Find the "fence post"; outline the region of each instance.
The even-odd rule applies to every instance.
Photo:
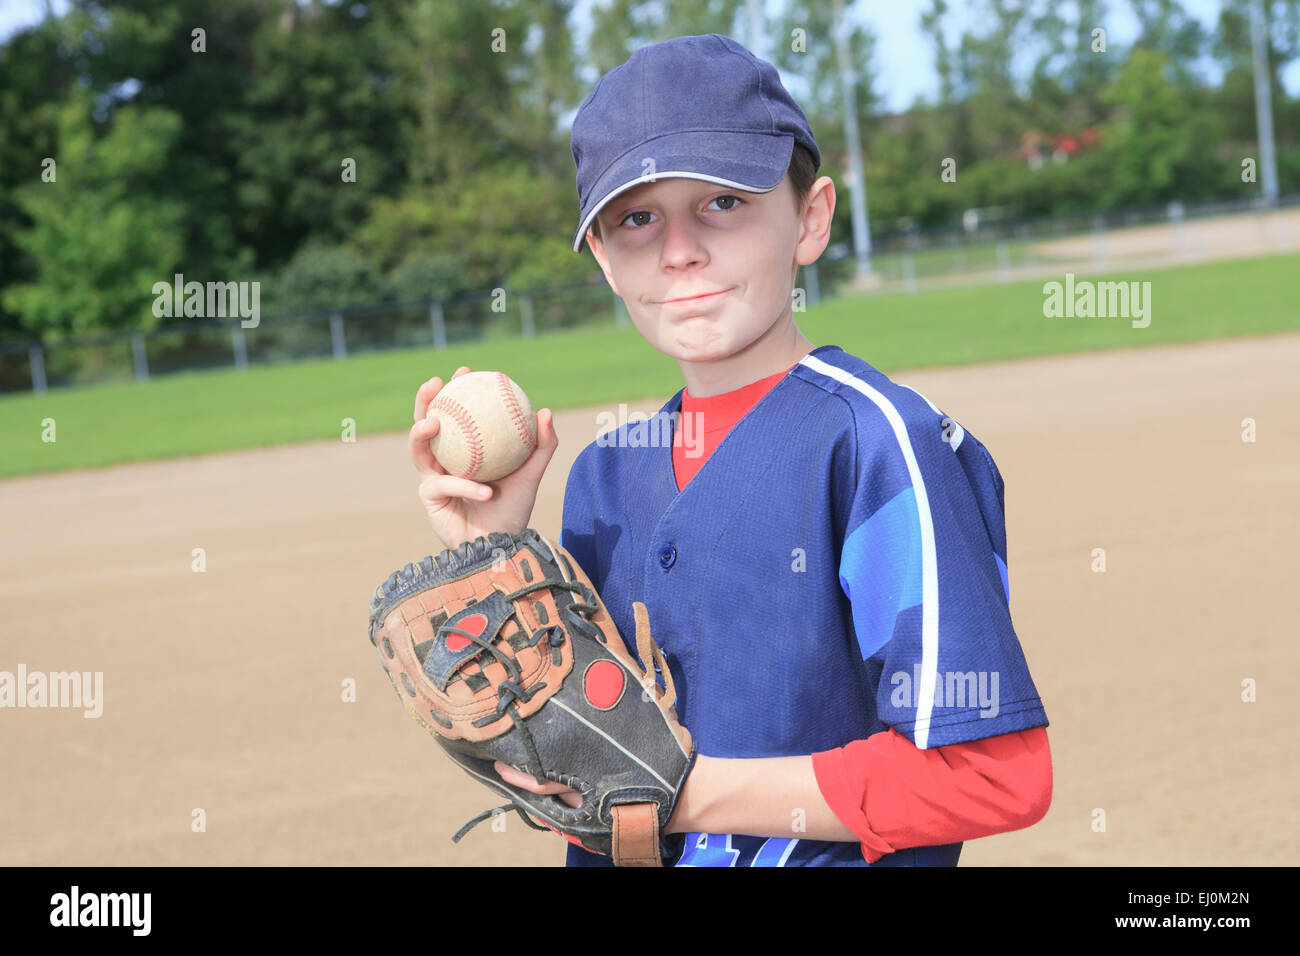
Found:
[[[1006,283],[1011,281],[1011,271],[1010,252],[1009,247],[1006,242],[998,242],[996,248],[999,278],[999,282]]]
[[[818,270],[815,262],[801,267],[805,275],[805,280],[807,300],[809,305],[816,305],[820,303],[820,294]]]
[[[1092,218],[1093,232],[1094,266],[1099,270],[1105,268],[1106,262],[1104,220],[1101,214],[1096,214]]]
[[[131,337],[135,374],[137,381],[147,381],[149,377],[145,344],[143,336],[140,332],[134,332]]]
[[[535,337],[534,315],[531,296],[525,294],[520,296],[522,328],[523,337],[530,339]]]
[[[29,347],[29,357],[34,393],[44,393],[47,389],[47,384],[43,359],[43,348],[38,344]]]
[[[232,344],[234,356],[234,362],[236,369],[242,371],[247,369],[248,365],[246,343],[241,324],[237,322],[232,328]]]
[[[1274,248],[1280,251],[1285,250],[1287,242],[1287,226],[1283,214],[1283,210],[1280,205],[1274,204],[1269,212],[1272,236]]]
[[[911,252],[905,252],[902,259],[903,287],[905,294],[911,295],[915,295],[917,291],[914,260]]]
[[[1183,204],[1176,200],[1170,202],[1167,207],[1167,213],[1172,232],[1172,245],[1175,250],[1182,250],[1185,246],[1185,239],[1183,227],[1184,213]]]
[[[346,360],[346,347],[342,314],[336,312],[330,315],[330,322],[333,356],[335,360]]]
[[[433,337],[433,342],[435,349],[447,349],[447,342],[444,313],[442,303],[435,300],[430,304],[430,319]]]
[[[1016,235],[1022,242],[1022,256],[1023,254],[1022,266],[1028,268],[1033,267],[1036,263],[1033,253],[1033,244],[1029,241],[1031,238],[1031,230],[1029,224],[1022,222],[1016,227]]]

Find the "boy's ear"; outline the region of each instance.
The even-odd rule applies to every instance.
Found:
[[[796,261],[802,265],[807,265],[817,261],[829,243],[831,225],[836,201],[836,194],[833,180],[828,176],[822,176],[813,184],[801,215],[801,234],[796,249]]]

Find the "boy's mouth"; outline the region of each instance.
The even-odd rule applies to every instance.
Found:
[[[691,303],[696,303],[717,297],[729,291],[729,288],[715,292],[702,293],[695,295],[664,300],[661,304],[668,305]]]

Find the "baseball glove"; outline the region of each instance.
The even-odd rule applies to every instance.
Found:
[[[476,816],[452,838],[456,841],[486,817],[511,808],[537,830],[529,814],[586,850],[612,857],[616,865],[658,866],[677,850],[662,836],[696,753],[692,736],[676,719],[674,683],[661,651],[651,638],[645,604],[634,604],[637,650],[644,668],[634,659],[579,564],[531,528],[514,536],[496,532],[406,566],[388,577],[371,596],[369,637],[405,708],[465,770],[512,802]],[[495,759],[532,775],[541,785],[553,780],[580,792],[583,804],[572,809],[555,795],[539,795],[507,784],[492,768]],[[663,674],[664,687],[656,683],[655,668]]]

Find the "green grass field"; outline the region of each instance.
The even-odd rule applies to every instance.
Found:
[[[653,397],[665,400],[683,385],[676,362],[656,351],[631,327],[610,326],[521,340],[495,341],[455,347],[362,355],[342,362],[327,360],[249,369],[176,375],[150,381],[0,397],[0,477],[339,437],[343,418],[355,419],[358,436],[410,428],[415,388],[431,375],[449,376],[458,365],[506,371],[524,387],[536,407],[560,408]],[[1300,257],[1292,255],[1106,276],[1106,281],[1151,281],[1151,323],[1138,330],[1125,318],[1044,318],[1042,281],[837,299],[796,317],[801,328],[815,345],[836,344],[885,372],[1098,349],[1123,348],[1300,330],[1300,307],[1291,291]],[[43,420],[54,419],[57,441],[42,441]]]

